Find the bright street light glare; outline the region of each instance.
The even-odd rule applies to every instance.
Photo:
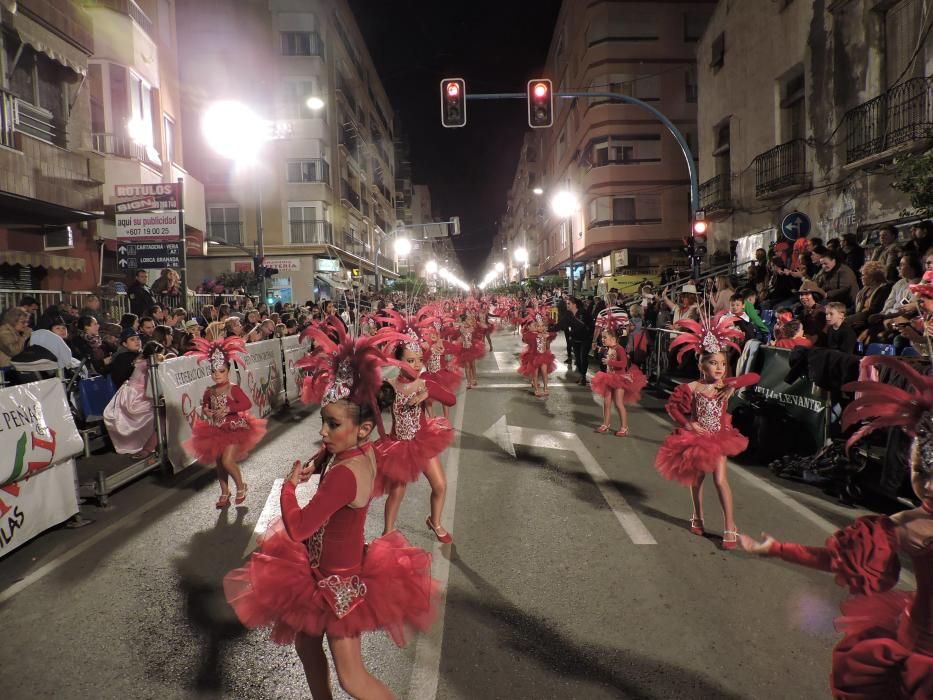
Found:
[[[407,257],[410,253],[412,249],[412,245],[410,240],[406,238],[397,238],[394,243],[394,250],[399,257]]]
[[[495,271],[500,274],[504,271],[505,267],[503,263],[501,262],[496,262],[494,266]]]
[[[425,269],[428,274],[436,274],[438,271],[438,266],[437,262],[433,260],[429,260],[426,264]]]
[[[544,191],[542,187],[536,187],[532,190],[533,194],[538,195],[538,196],[543,195]]]
[[[317,96],[312,96],[307,99],[306,104],[309,109],[313,111],[319,111],[323,109],[325,105],[325,103],[323,99]]]
[[[514,255],[515,261],[520,264],[525,264],[528,262],[529,256],[527,249],[522,247],[515,250]]]
[[[579,210],[580,206],[579,200],[575,194],[566,190],[556,193],[551,201],[551,208],[553,213],[560,218],[567,218],[571,216]]]
[[[213,104],[206,110],[202,118],[202,132],[208,144],[214,152],[223,157],[242,163],[254,162],[264,141],[268,138],[270,127],[269,123],[264,121],[244,104],[234,101],[221,101]]]

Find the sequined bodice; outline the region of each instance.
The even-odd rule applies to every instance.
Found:
[[[722,417],[724,408],[723,401],[713,397],[708,397],[700,392],[694,391],[694,410],[697,423],[703,428],[709,432],[719,432],[721,428]]]
[[[471,328],[463,327],[461,330],[461,336],[464,347],[472,344],[472,339],[473,331]]]
[[[422,411],[421,403],[411,406],[408,402],[415,392],[404,393],[397,390],[392,409],[393,413],[395,438],[399,440],[410,440],[414,439],[420,427],[420,419]]]
[[[536,351],[539,353],[543,353],[547,351],[547,335],[543,333],[536,333]]]
[[[441,367],[441,355],[443,350],[434,346],[431,346],[431,352],[428,359],[427,370],[430,373],[436,373],[440,371]]]
[[[605,356],[606,370],[607,373],[612,373],[618,371],[608,363],[612,362],[617,361],[617,353],[615,347],[610,347],[606,346]]]
[[[228,400],[228,396],[227,392],[221,393],[212,392],[209,398],[210,408],[213,412],[219,409],[227,410]]]

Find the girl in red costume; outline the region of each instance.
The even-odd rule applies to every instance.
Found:
[[[484,337],[477,327],[475,313],[469,310],[460,316],[460,337],[458,341],[459,349],[458,362],[464,368],[467,385],[467,389],[477,386],[475,361],[485,355],[485,344]]]
[[[485,301],[481,303],[479,323],[478,324],[484,334],[486,343],[488,343],[488,347],[489,351],[493,351],[492,334],[496,329],[496,325],[491,319],[488,302]]]
[[[430,507],[431,511],[425,522],[441,543],[450,544],[453,537],[441,525],[447,482],[439,456],[453,441],[454,433],[447,419],[427,417],[426,401],[435,401],[450,407],[455,403],[454,395],[435,381],[419,378],[422,368],[422,349],[416,337],[412,334],[407,341],[397,344],[394,357],[406,366],[397,377],[387,382],[394,391],[392,406],[393,425],[391,433],[376,441],[376,449],[379,456],[380,482],[379,490],[388,494],[385,510],[385,533],[393,533],[399,509],[408,484],[415,482],[423,472],[431,487]]]
[[[596,326],[601,329],[601,355],[607,370],[597,372],[591,382],[592,392],[603,397],[603,423],[595,429],[597,433],[606,433],[610,428],[612,404],[615,406],[620,418],[621,429],[614,434],[622,438],[628,434],[627,415],[624,403],[635,404],[640,400],[641,392],[647,384],[647,379],[638,367],[632,364],[620,344],[618,334],[629,318],[624,314],[609,313],[597,319]]]
[[[674,324],[676,328],[685,331],[671,343],[671,350],[679,346],[678,362],[689,349],[699,357],[700,380],[682,384],[673,392],[665,408],[679,426],[662,444],[656,456],[655,467],[663,477],[690,487],[693,505],[690,527],[692,534],[704,535],[702,495],[702,487],[706,475],[712,473],[724,514],[723,549],[735,549],[739,535],[735,526],[732,493],[727,477],[726,458],[739,454],[747,448],[749,440],[733,427],[726,405],[736,389],[754,384],[761,378],[752,373],[733,378],[726,378],[728,363],[727,348],[739,349],[735,341],[744,337],[743,332],[732,327],[734,318],[721,312],[713,319],[702,313],[700,322],[684,318]]]
[[[344,336],[338,346],[317,329],[311,332],[325,352],[316,353],[317,372],[328,377],[322,399],[322,450],[306,464],[296,461],[281,491],[281,519],[274,522],[246,566],[229,573],[224,580],[226,598],[246,627],[270,627],[273,643],[295,644],[313,698],[330,698],[329,665],[322,646],[326,635],[341,687],[353,698],[394,698],[389,689],[369,673],[362,661],[360,634],[382,629],[399,645],[405,644],[414,630],[427,630],[433,620],[440,585],[430,577],[431,555],[413,546],[397,531],[364,544],[364,528],[377,474],[376,456],[372,443],[365,442],[379,419],[380,366],[386,362],[371,338],[354,342]],[[320,487],[304,508],[297,503],[296,486],[320,472]]]
[[[448,359],[449,348],[444,342],[441,336],[441,321],[436,319],[427,324],[422,332],[423,344],[423,354],[422,359],[424,367],[422,378],[436,383],[455,396],[463,377],[462,373],[456,367],[455,363]],[[449,419],[449,405],[442,404],[445,419]]]
[[[875,382],[855,382],[842,389],[861,393],[843,412],[843,427],[865,420],[871,421],[850,437],[849,446],[874,429],[899,426],[914,437],[910,455],[911,484],[921,506],[892,515],[863,516],[827,539],[825,548],[779,542],[764,533],[761,543],[743,534],[739,539],[747,551],[834,573],[836,582],[848,587],[852,596],[842,604],[836,627],[844,635],[833,651],[831,681],[832,697],[847,700],[928,700],[933,697],[933,377],[921,375],[901,359],[874,356],[863,359],[863,369],[880,363],[908,379],[908,390]],[[899,553],[911,558],[917,582],[917,592],[892,590],[900,575]]]
[[[204,391],[200,408],[203,418],[196,416],[191,438],[183,443],[184,449],[204,465],[214,463],[222,495],[215,504],[218,509],[226,508],[230,503],[229,479],[233,479],[236,489],[235,505],[241,505],[246,499],[248,487],[243,480],[238,462],[244,459],[266,434],[266,420],[257,418],[249,412],[252,404],[248,396],[236,385],[229,383],[230,361],[246,351],[244,340],[238,336],[211,342],[197,337],[193,340],[196,350],[187,353],[211,364],[211,377],[215,384]]]
[[[521,339],[527,344],[526,349],[521,353],[518,371],[522,376],[530,377],[535,397],[549,396],[548,381],[549,374],[556,370],[555,356],[550,350],[550,343],[557,334],[549,332],[544,317],[540,311],[535,311]],[[539,385],[539,376],[543,387],[543,393]]]

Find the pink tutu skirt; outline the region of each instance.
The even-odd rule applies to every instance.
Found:
[[[452,393],[456,394],[463,379],[463,374],[459,370],[455,371],[448,369],[442,369],[435,373],[430,373],[426,372],[422,374],[422,378],[432,380],[436,382]]]
[[[439,583],[431,577],[431,554],[411,545],[400,532],[395,531],[374,540],[366,548],[362,564],[357,572],[339,572],[341,577],[357,576],[365,591],[360,602],[342,617],[338,616],[320,584],[330,573],[310,566],[305,544],[293,541],[287,534],[280,520],[276,520],[247,564],[227,574],[224,579],[225,596],[242,623],[248,628],[270,628],[272,641],[279,644],[292,644],[298,631],[313,636],[357,637],[364,632],[384,630],[399,647],[405,645],[416,631],[428,630],[434,620],[440,589]]]
[[[641,370],[636,366],[632,365],[629,369],[624,371],[620,370],[609,373],[602,371],[597,372],[591,380],[591,388],[594,394],[606,397],[615,389],[624,389],[623,403],[628,404],[634,404],[639,402],[642,390],[647,386],[647,379]]]
[[[540,353],[533,349],[526,349],[520,356],[520,361],[518,373],[529,378],[533,376],[540,367],[545,366],[549,375],[557,369],[554,353],[547,351]]]
[[[485,336],[480,335],[478,341],[474,341],[470,347],[462,348],[458,357],[458,361],[461,365],[478,360],[486,354]]]
[[[712,434],[699,434],[684,428],[678,428],[664,440],[658,451],[655,462],[655,466],[661,476],[686,486],[692,485],[696,478],[701,474],[714,472],[722,456],[728,457],[738,455],[747,449],[748,439],[730,425],[723,425],[720,431]]]
[[[378,476],[376,489],[377,495],[381,495],[387,483],[411,483],[418,479],[432,458],[442,453],[454,441],[454,432],[449,422],[443,418],[426,418],[425,423],[420,427],[414,439],[410,440],[399,440],[390,435],[383,436],[374,443],[377,459]]]
[[[237,445],[236,460],[244,460],[266,434],[266,420],[257,418],[245,411],[234,417],[229,416],[220,426],[216,426],[205,420],[197,419],[194,425],[191,438],[183,443],[184,449],[201,463],[205,465],[213,464],[219,459],[226,448],[231,445]],[[236,427],[245,423],[242,427]]]

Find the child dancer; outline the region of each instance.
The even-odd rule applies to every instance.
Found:
[[[674,326],[685,331],[671,343],[671,349],[682,346],[677,356],[679,362],[688,350],[694,351],[699,358],[700,380],[682,384],[673,392],[665,409],[680,426],[661,444],[654,464],[663,477],[690,487],[693,504],[690,529],[693,534],[703,536],[702,486],[706,475],[712,473],[724,514],[723,549],[736,548],[738,535],[734,519],[732,495],[727,478],[726,458],[739,454],[747,448],[748,440],[731,425],[731,418],[725,407],[736,389],[756,383],[760,377],[751,373],[734,378],[726,378],[727,359],[726,350],[731,347],[737,348],[736,340],[743,337],[741,331],[732,327],[733,318],[721,312],[711,321],[706,314],[701,314],[701,322],[681,318]]]
[[[554,355],[550,350],[550,343],[557,334],[549,332],[541,311],[535,311],[522,338],[527,345],[526,349],[521,353],[518,373],[531,379],[535,397],[549,396],[548,381],[549,374],[556,370],[556,364]],[[543,393],[539,385],[539,376],[543,386]]]
[[[622,438],[628,434],[627,413],[624,404],[633,404],[638,403],[642,391],[647,384],[647,379],[640,369],[630,361],[620,344],[618,335],[629,318],[623,314],[610,314],[597,318],[596,326],[601,330],[601,346],[600,353],[606,369],[595,374],[591,382],[591,388],[594,393],[603,397],[603,423],[596,428],[597,433],[606,433],[610,426],[612,404],[616,407],[620,420],[620,429],[614,434]]]
[[[389,492],[385,508],[385,534],[394,531],[397,517],[408,483],[414,482],[423,472],[431,487],[430,505],[431,511],[425,522],[441,543],[448,544],[454,540],[441,524],[447,484],[439,456],[453,441],[454,435],[447,419],[427,417],[426,401],[432,400],[451,407],[455,402],[455,396],[436,382],[418,378],[422,368],[422,350],[420,344],[413,335],[405,342],[399,343],[395,350],[395,359],[405,366],[396,378],[388,381],[394,392],[392,407],[393,424],[391,433],[376,441],[381,483],[376,487],[379,492]]]
[[[460,350],[458,359],[460,364],[464,369],[467,383],[467,389],[477,386],[475,361],[485,355],[485,343],[482,336],[476,339],[477,333],[475,314],[470,310],[460,316]]]
[[[441,337],[441,321],[437,319],[425,319],[429,321],[422,332],[423,342],[423,357],[424,371],[421,378],[435,382],[455,396],[463,377],[459,370],[454,369],[455,365],[448,359],[448,348]],[[442,404],[445,419],[449,419],[450,406]]]
[[[907,390],[876,382],[857,382],[843,386],[844,391],[861,392],[843,413],[844,428],[863,420],[871,421],[850,437],[849,446],[876,428],[900,427],[914,437],[910,455],[911,484],[921,506],[889,516],[862,516],[826,540],[826,547],[813,547],[777,541],[764,533],[761,543],[741,534],[741,546],[747,551],[834,573],[836,582],[848,587],[852,596],[841,605],[842,615],[835,623],[844,636],[835,647],[832,660],[831,689],[833,697],[886,700],[919,700],[933,697],[933,377],[921,375],[901,359],[874,356],[862,360],[863,370],[878,364],[888,367],[907,378]],[[893,589],[900,575],[899,552],[912,560],[917,582],[916,593]]]
[[[491,316],[489,309],[488,302],[484,301],[481,304],[479,326],[484,333],[485,341],[488,345],[489,352],[493,352],[492,334],[496,329],[496,324],[491,320]]]
[[[214,463],[222,495],[215,504],[218,509],[226,508],[230,502],[229,477],[233,479],[236,489],[235,505],[241,505],[246,499],[248,487],[243,481],[239,464],[266,434],[266,420],[254,417],[249,412],[252,403],[240,387],[229,382],[230,364],[235,357],[245,353],[245,344],[242,338],[232,337],[214,342],[199,338],[192,340],[197,349],[187,354],[209,363],[214,385],[205,390],[201,404],[202,418],[195,419],[191,438],[183,444],[184,448],[202,464]]]
[[[274,522],[246,566],[229,573],[224,580],[226,598],[246,627],[269,627],[275,644],[295,644],[313,698],[331,698],[328,661],[322,646],[326,635],[341,687],[352,697],[386,699],[394,697],[387,687],[367,671],[361,655],[361,633],[382,629],[401,647],[415,630],[427,630],[433,621],[440,585],[430,577],[431,554],[410,545],[398,531],[364,544],[364,526],[373,494],[377,468],[373,444],[366,441],[380,417],[380,367],[386,361],[370,338],[355,343],[344,335],[338,346],[318,330],[323,351],[316,354],[317,373],[327,377],[321,403],[323,449],[304,466],[297,460],[281,490],[281,519]],[[298,505],[295,488],[316,472],[321,474],[320,487],[304,508]]]

